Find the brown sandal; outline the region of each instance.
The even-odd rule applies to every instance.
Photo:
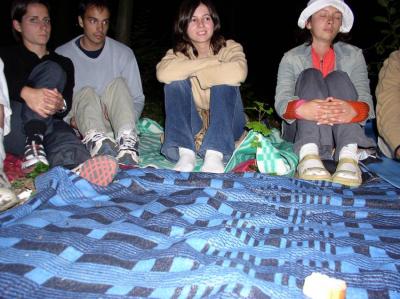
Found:
[[[314,154],[311,154],[304,156],[302,160],[300,162],[297,167],[297,177],[301,179],[308,180],[316,180],[331,181],[331,174],[325,168],[319,156]],[[322,167],[305,167],[305,165],[304,165],[306,161],[313,160],[311,159],[317,160],[321,163]]]
[[[336,171],[332,177],[332,182],[337,183],[344,185],[353,187],[357,187],[361,185],[362,184],[362,180],[361,171],[356,160],[349,158],[343,158],[339,160],[339,162]],[[341,169],[345,163],[349,163],[354,165],[356,169],[356,171],[352,171]]]

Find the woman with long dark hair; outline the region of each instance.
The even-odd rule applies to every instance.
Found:
[[[174,28],[175,38],[175,46],[169,50],[157,66],[157,77],[159,81],[165,83],[165,108],[166,112],[165,139],[161,151],[168,159],[177,162],[174,169],[180,171],[194,171],[196,153],[205,160],[200,171],[219,173],[224,172],[224,163],[233,153],[235,140],[239,139],[244,130],[245,120],[239,86],[245,79],[247,75],[247,62],[241,45],[232,40],[226,40],[220,33],[220,19],[213,4],[208,0],[186,0],[181,4]]]

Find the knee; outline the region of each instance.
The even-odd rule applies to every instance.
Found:
[[[81,95],[85,94],[83,95],[95,94],[95,91],[93,87],[89,86],[84,86],[86,87],[82,87],[77,93],[78,94],[83,94]]]
[[[28,84],[36,88],[57,88],[61,93],[66,83],[67,77],[66,73],[62,67],[57,63],[50,60],[46,60],[35,67],[32,71],[28,79]]]
[[[57,63],[53,61],[49,60],[43,62],[44,68],[45,71],[48,72],[49,76],[53,77],[58,81],[63,79],[66,78],[66,74],[63,68]]]
[[[340,70],[336,70],[334,71],[333,71],[327,75],[326,80],[343,81],[350,80],[348,74],[345,72]]]
[[[116,89],[124,88],[128,89],[128,86],[124,78],[122,77],[117,77],[108,84],[108,87],[118,88]]]
[[[312,79],[317,78],[322,79],[323,76],[322,75],[321,71],[314,68],[310,68],[303,70],[300,74],[300,76],[304,79]]]
[[[74,95],[73,102],[76,105],[80,104],[83,102],[92,102],[93,104],[92,100],[94,97],[95,99],[97,95],[95,90],[93,87],[89,86],[84,86],[86,87],[83,87]]]
[[[238,86],[234,86],[221,84],[222,85],[216,85],[211,87],[211,90],[221,90],[229,92],[235,92],[239,90],[239,87]]]
[[[181,92],[185,90],[191,89],[191,85],[190,80],[186,79],[188,80],[182,80],[172,81],[171,83],[167,84],[164,85],[164,91],[167,92]]]
[[[211,87],[211,98],[220,98],[233,99],[238,100],[236,99],[241,99],[240,90],[241,89],[237,86],[223,85],[218,85]]]

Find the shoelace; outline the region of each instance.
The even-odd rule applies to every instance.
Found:
[[[84,139],[81,141],[85,144],[86,144],[90,141],[94,142],[94,143],[105,138],[104,134],[99,132],[93,132],[95,133],[90,133],[86,135]]]
[[[136,151],[137,143],[137,136],[130,134],[122,134],[121,138],[120,139],[120,150],[132,150]]]
[[[38,157],[39,156],[38,151],[41,150],[42,150],[43,146],[40,144],[36,144],[36,141],[34,140],[32,140],[30,145],[27,151],[29,151],[31,149],[33,151],[33,155],[34,157]]]

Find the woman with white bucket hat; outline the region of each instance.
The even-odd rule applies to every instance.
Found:
[[[361,173],[358,163],[358,148],[375,148],[375,142],[365,136],[363,126],[366,120],[375,117],[366,63],[361,49],[347,43],[340,41],[343,34],[351,30],[354,19],[353,13],[349,6],[342,0],[310,0],[298,19],[298,26],[308,32],[309,39],[303,44],[290,50],[284,54],[279,66],[275,99],[275,108],[283,120],[282,126],[284,139],[294,143],[294,150],[299,156],[300,162],[297,169],[298,178],[309,180],[324,180],[351,186],[359,186],[362,182]],[[324,166],[321,159],[338,161],[335,173],[331,175]]]

